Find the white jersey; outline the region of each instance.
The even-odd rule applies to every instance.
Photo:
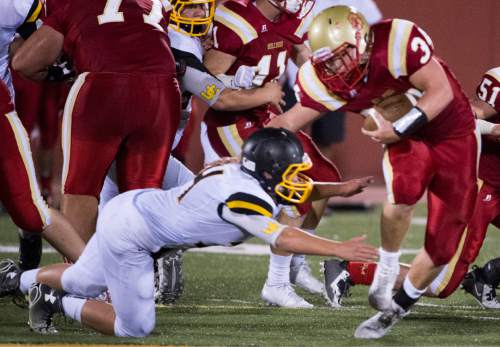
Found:
[[[9,69],[9,46],[15,36],[16,31],[19,26],[24,23],[34,3],[38,3],[38,0],[0,0],[0,78],[8,88],[13,100],[14,94],[12,80]]]
[[[274,220],[279,210],[272,198],[265,192],[256,179],[242,171],[239,164],[227,164],[205,170],[188,183],[176,188],[166,191],[154,189],[136,190],[122,194],[111,200],[104,208],[98,220],[97,233],[103,233],[104,238],[123,239],[125,234],[127,240],[137,246],[153,253],[163,247],[170,248],[187,248],[217,245],[229,246],[241,243],[255,235],[273,246],[284,227]]]

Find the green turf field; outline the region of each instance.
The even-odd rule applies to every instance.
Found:
[[[351,297],[347,299],[343,309],[332,309],[325,306],[323,299],[299,291],[306,299],[315,304],[316,308],[309,310],[300,310],[271,308],[264,305],[259,295],[267,270],[267,257],[217,254],[188,253],[185,257],[185,273],[187,277],[184,295],[177,306],[157,308],[157,326],[151,337],[144,339],[121,339],[103,336],[82,328],[80,324],[60,319],[56,321],[61,333],[55,336],[40,336],[30,332],[27,326],[27,312],[12,305],[8,299],[0,300],[0,343],[65,343],[104,344],[127,343],[218,346],[383,346],[425,346],[432,345],[443,346],[500,345],[500,312],[482,310],[470,296],[465,296],[460,290],[447,300],[424,299],[403,322],[397,325],[388,336],[378,341],[363,341],[352,339],[353,331],[359,323],[375,312],[367,306],[367,288],[359,286],[353,288]],[[371,243],[378,244],[378,210],[367,213],[336,213],[322,223],[319,234],[337,239],[343,239],[359,234],[367,234]],[[497,229],[491,229],[478,262],[482,263],[491,257],[499,254],[500,234]],[[15,244],[15,229],[5,216],[0,221],[0,245]],[[412,249],[420,248],[422,242],[423,226],[413,226],[404,247]],[[311,264],[318,275],[320,258],[310,257]],[[59,261],[55,255],[44,256],[44,262]],[[402,261],[410,261],[412,256],[403,256]],[[421,207],[416,216],[424,216]],[[7,254],[0,254],[3,259]]]

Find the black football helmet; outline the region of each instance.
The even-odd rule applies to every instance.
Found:
[[[241,169],[258,180],[263,189],[275,199],[279,197],[285,201],[295,203],[303,203],[309,196],[313,187],[312,180],[301,172],[309,170],[312,166],[308,156],[304,154],[304,151],[301,143],[294,133],[284,129],[268,128],[264,128],[257,131],[247,138],[242,147],[241,160]]]

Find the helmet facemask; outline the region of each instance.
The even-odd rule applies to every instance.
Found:
[[[171,1],[173,8],[170,18],[170,24],[178,31],[183,31],[194,37],[207,35],[213,20],[215,11],[215,0],[174,0],[176,1]],[[187,16],[185,12],[190,9],[196,8],[197,7],[203,11],[203,15],[198,17]]]
[[[304,161],[301,163],[290,164],[289,166],[282,175],[282,180],[275,187],[274,191],[283,200],[296,204],[304,203],[309,197],[313,188],[313,180],[302,172],[309,170],[312,166],[312,164],[306,153],[304,156]]]

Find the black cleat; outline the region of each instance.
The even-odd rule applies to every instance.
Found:
[[[184,286],[184,278],[182,268],[182,262],[183,250],[173,250],[166,253],[160,258],[154,261],[157,268],[155,272],[155,299],[156,303],[165,305],[169,304],[173,304],[179,299],[183,292]]]
[[[53,324],[52,318],[55,313],[63,313],[62,303],[63,291],[53,289],[46,285],[38,283],[34,283],[29,290],[29,319],[28,323],[32,331],[42,334],[54,334],[58,333]]]
[[[18,292],[20,280],[21,271],[17,264],[11,259],[6,259],[1,261],[0,262],[0,297],[16,294]]]
[[[481,268],[474,265],[469,273],[467,273],[463,280],[461,285],[463,289],[474,297],[483,308],[494,309],[500,309],[500,302],[497,301],[496,294],[496,289],[492,286],[486,283],[483,278]]]
[[[342,306],[342,298],[349,296],[349,290],[352,285],[349,272],[346,270],[347,262],[333,259],[323,261],[323,269],[325,284],[325,297],[329,305],[337,308]]]

